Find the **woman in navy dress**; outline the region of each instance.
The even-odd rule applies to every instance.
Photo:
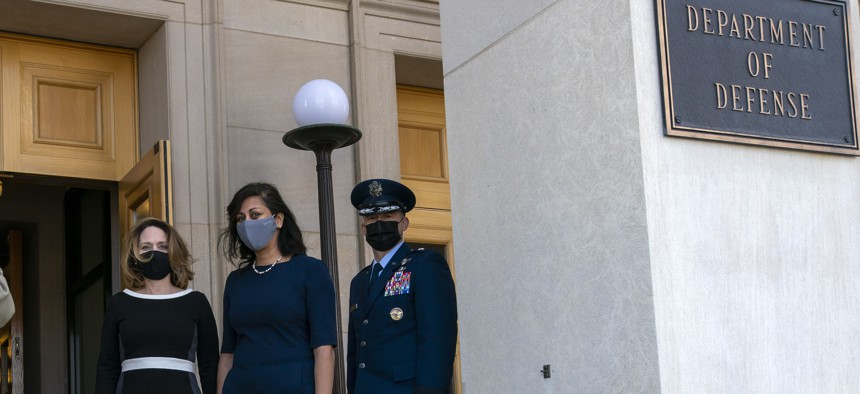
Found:
[[[101,349],[97,367],[96,394],[134,394],[155,393],[200,394],[214,394],[216,390],[216,374],[218,362],[218,335],[214,317],[206,295],[186,288],[195,275],[190,267],[192,260],[185,243],[173,227],[159,219],[147,218],[131,229],[123,244],[124,258],[120,265],[121,275],[128,288],[109,299],[103,323]],[[195,358],[200,376],[200,386],[194,372]]]
[[[288,394],[328,394],[332,393],[334,374],[334,349],[337,335],[334,286],[326,266],[319,260],[307,256],[301,233],[293,215],[274,186],[264,183],[251,183],[238,190],[227,208],[229,224],[221,236],[220,243],[226,257],[239,267],[229,275],[225,286],[223,304],[223,337],[218,374],[219,394],[283,393]]]

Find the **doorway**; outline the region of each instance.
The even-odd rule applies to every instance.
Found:
[[[112,217],[111,201],[115,199],[110,190],[99,190],[75,187],[67,189],[64,198],[66,287],[70,388],[72,393],[90,393],[95,391],[96,369],[99,354],[102,323],[107,300],[112,293],[111,269],[112,255],[111,225]]]
[[[12,294],[22,294],[13,322],[19,321],[21,326],[18,338],[13,334],[13,356],[10,363],[22,367],[22,378],[11,380],[11,393],[85,393],[94,391],[95,367],[98,356],[101,321],[105,308],[105,301],[112,291],[114,281],[110,262],[115,260],[117,240],[112,234],[117,222],[115,204],[117,193],[115,183],[48,177],[4,174],[0,197],[0,239],[4,240],[0,255],[0,264],[5,260],[2,256],[8,253],[7,235],[18,232],[21,239],[21,282],[10,281],[10,288],[18,282],[23,288]]]

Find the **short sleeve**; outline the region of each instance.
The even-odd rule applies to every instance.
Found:
[[[337,346],[336,306],[334,285],[328,270],[322,261],[314,259],[308,267],[305,285],[305,299],[310,335],[310,347],[314,348],[325,345]]]
[[[231,324],[229,316],[231,304],[230,305],[231,282],[235,273],[235,271],[229,275],[225,285],[223,300],[222,315],[222,325],[223,329],[221,353],[228,353],[230,354],[234,353],[236,342],[236,333]]]

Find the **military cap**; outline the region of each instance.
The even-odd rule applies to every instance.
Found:
[[[362,216],[366,216],[395,211],[400,211],[407,212],[414,208],[416,202],[416,198],[413,192],[406,186],[398,182],[387,179],[368,179],[356,185],[351,192],[351,203],[358,210],[358,214]]]

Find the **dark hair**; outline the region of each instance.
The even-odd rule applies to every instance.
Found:
[[[255,182],[246,185],[237,191],[228,205],[226,210],[228,225],[222,232],[219,239],[219,245],[225,257],[235,266],[239,268],[246,268],[255,263],[256,259],[255,251],[246,246],[238,236],[237,227],[237,216],[243,203],[247,198],[256,196],[260,197],[265,205],[273,214],[283,213],[283,223],[278,232],[277,245],[281,254],[304,254],[307,249],[303,242],[302,235],[293,214],[282,198],[277,188],[271,184],[260,182]]]
[[[171,268],[170,277],[171,284],[182,289],[186,289],[189,281],[193,280],[194,273],[190,266],[194,261],[189,252],[186,243],[172,226],[161,220],[154,218],[145,218],[135,225],[126,236],[122,243],[123,255],[122,262],[120,266],[121,276],[124,283],[130,290],[138,290],[144,286],[144,277],[141,269],[137,268],[138,262],[146,262],[150,260],[142,256],[139,245],[141,235],[148,227],[155,227],[161,230],[166,234],[168,242],[168,256]]]

